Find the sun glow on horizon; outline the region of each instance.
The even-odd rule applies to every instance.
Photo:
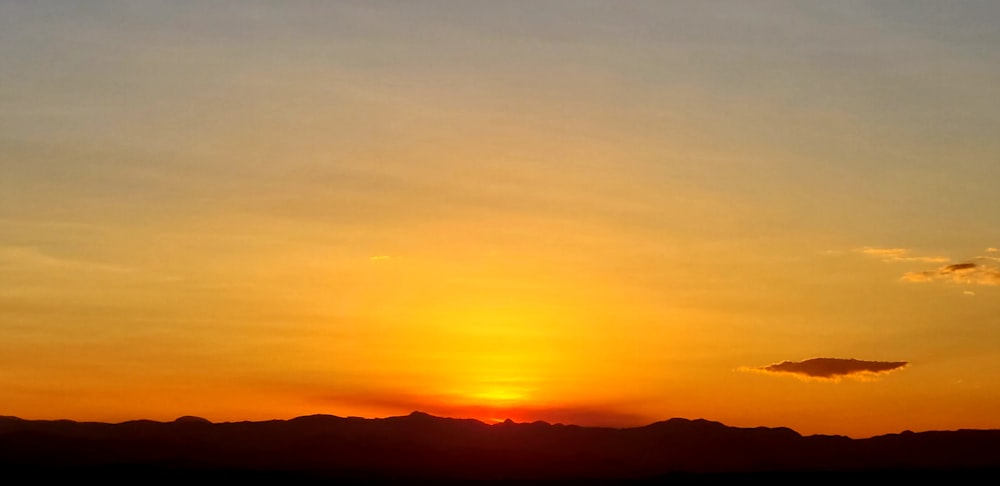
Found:
[[[515,402],[513,403],[524,401],[528,396],[524,391],[507,388],[493,388],[484,391],[473,393],[470,396],[476,400],[491,403],[501,403],[505,404]]]

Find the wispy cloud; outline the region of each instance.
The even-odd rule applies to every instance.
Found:
[[[127,273],[136,272],[134,268],[101,262],[53,256],[34,247],[0,246],[0,266],[26,266],[36,268],[68,269],[116,273]]]
[[[1000,286],[1000,268],[997,264],[997,259],[989,257],[980,257],[971,261],[947,265],[931,271],[907,272],[900,279],[912,283],[945,282],[963,284]]]
[[[808,379],[816,379],[836,381],[843,377],[858,378],[862,379],[891,372],[907,366],[908,362],[863,361],[865,360],[838,358],[813,358],[802,361],[784,361],[762,367],[745,369],[749,371],[755,371],[776,374],[789,374]]]
[[[944,256],[928,256],[912,255],[911,250],[904,248],[892,248],[862,247],[854,251],[879,259],[884,262],[926,263],[949,263],[944,265],[932,270],[911,271],[903,273],[899,280],[912,283],[944,282],[958,284],[1000,286],[1000,252],[1000,248],[989,247],[984,250],[987,254],[956,263],[951,263],[952,259]]]
[[[950,258],[942,256],[915,256],[911,255],[911,250],[904,248],[885,248],[865,247],[855,250],[861,253],[878,258],[884,262],[912,262],[935,263],[942,263],[950,261]]]

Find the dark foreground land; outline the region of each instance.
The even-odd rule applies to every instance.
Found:
[[[30,421],[0,416],[0,466],[7,477],[19,477],[22,484],[91,479],[138,483],[153,481],[263,481],[275,484],[356,482],[485,481],[492,483],[567,481],[578,483],[628,481],[669,484],[733,484],[757,481],[774,484],[820,484],[921,482],[995,484],[1000,477],[1000,430],[962,430],[893,434],[861,439],[833,436],[803,436],[787,428],[736,428],[704,420],[673,419],[640,427],[616,429],[542,423],[505,423],[489,425],[473,420],[440,418],[417,412],[404,417],[368,419],[315,415],[284,421],[213,423],[189,416],[173,422],[134,421],[115,424],[65,421]]]

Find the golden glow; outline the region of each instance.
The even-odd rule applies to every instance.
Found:
[[[656,1],[608,12],[598,3],[555,0],[525,21],[508,2],[450,2],[447,14],[401,2],[194,2],[180,14],[161,1],[130,9],[74,8],[54,2],[0,2],[0,80],[0,416],[114,420],[201,415],[213,420],[247,420],[320,413],[379,416],[422,410],[443,415],[636,425],[672,417],[706,418],[740,426],[790,426],[801,432],[862,435],[923,428],[1000,427],[1000,298],[996,192],[1000,65],[985,61],[1000,43],[977,2],[941,8],[844,2],[773,11],[741,2],[688,8]],[[912,363],[903,370],[865,382],[818,383],[733,371],[813,356]]]
[[[502,388],[498,387],[496,388],[490,388],[480,392],[468,394],[469,396],[478,402],[493,404],[497,404],[501,406],[508,406],[513,403],[523,402],[530,397],[523,389]]]

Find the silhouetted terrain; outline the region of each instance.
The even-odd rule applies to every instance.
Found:
[[[40,479],[66,475],[81,478],[88,475],[140,480],[154,474],[161,478],[173,477],[282,479],[384,479],[413,480],[481,479],[504,480],[567,479],[634,479],[701,482],[753,475],[769,478],[827,478],[908,476],[946,480],[977,475],[1000,477],[1000,430],[964,430],[893,434],[861,439],[833,436],[803,436],[788,428],[736,428],[705,420],[674,419],[634,428],[603,428],[543,423],[503,423],[488,425],[476,420],[441,418],[415,412],[407,416],[369,419],[317,415],[277,421],[214,423],[194,417],[184,417],[173,422],[133,421],[115,424],[65,421],[32,421],[0,416],[0,467],[11,473],[31,474]]]

